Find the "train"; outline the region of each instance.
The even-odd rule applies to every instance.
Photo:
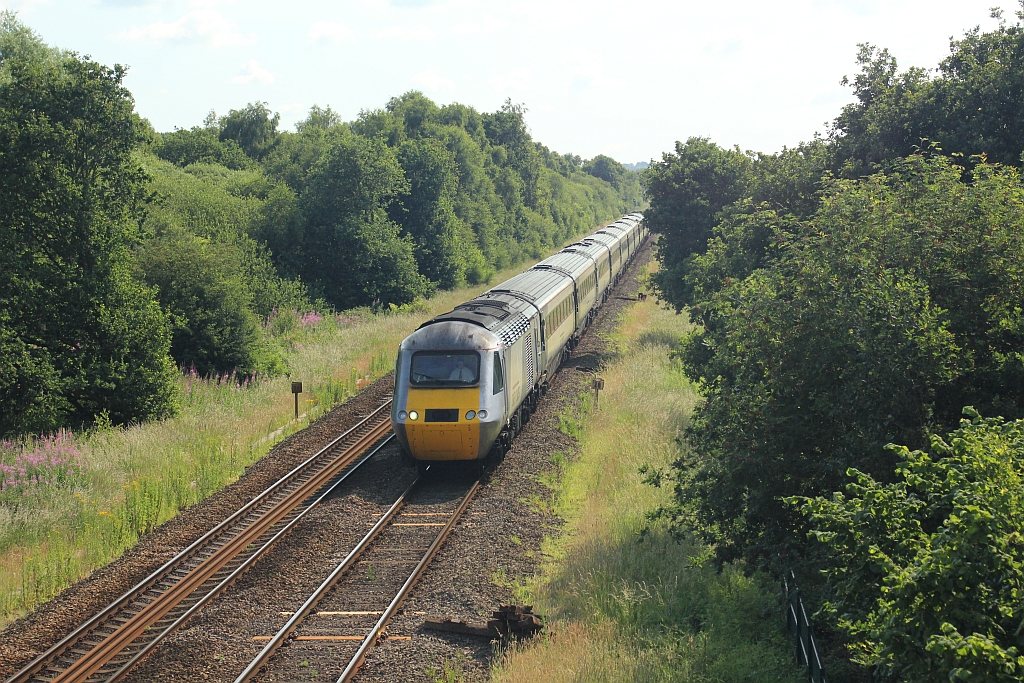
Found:
[[[503,455],[530,417],[560,365],[567,359],[649,234],[641,212],[626,215],[453,310],[426,321],[400,344],[396,364],[391,419],[393,430],[406,456],[414,461],[422,474],[434,463],[461,461],[482,469],[489,458]]]

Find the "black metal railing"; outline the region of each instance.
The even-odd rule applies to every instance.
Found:
[[[806,666],[809,682],[814,683],[827,683],[827,679],[815,638],[812,624],[796,583],[795,576],[793,570],[787,570],[783,576],[783,587],[787,605],[787,628],[794,641],[795,653],[798,664]]]

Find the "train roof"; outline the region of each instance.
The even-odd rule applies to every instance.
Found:
[[[403,340],[399,348],[403,350],[474,350],[498,348],[501,342],[500,336],[476,321],[469,321],[458,318],[448,318],[446,314],[429,321]]]
[[[595,259],[605,256],[609,250],[609,245],[603,242],[588,237],[588,238],[572,244],[567,247],[564,251],[576,252],[587,255]]]
[[[590,238],[603,243],[610,247],[616,247],[624,238],[624,234],[616,230],[610,230],[606,231],[602,229],[590,236]]]
[[[568,276],[558,271],[547,269],[531,269],[514,277],[490,290],[484,296],[503,294],[510,295],[527,302],[538,308],[545,306],[552,298],[565,289],[566,283],[571,280]]]
[[[553,270],[570,276],[575,280],[585,275],[588,271],[593,272],[594,260],[587,255],[571,251],[563,250],[540,262],[534,266],[532,270]]]

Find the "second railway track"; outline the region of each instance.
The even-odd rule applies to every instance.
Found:
[[[255,639],[266,644],[235,682],[293,680],[310,676],[325,676],[343,683],[355,676],[370,649],[387,634],[387,626],[465,511],[480,487],[479,479],[468,485],[450,480],[425,482],[422,477],[415,480],[373,524],[366,534],[294,612],[282,612],[288,618],[277,633]]]
[[[359,542],[294,612],[281,614],[287,619],[275,634],[256,638],[266,645],[234,682],[289,680],[310,676],[325,676],[340,683],[350,681],[358,671],[369,649],[387,634],[387,626],[463,514],[480,487],[480,480],[468,485],[457,481],[424,481],[422,477],[413,482],[376,521]]]
[[[109,683],[120,680],[161,642],[246,571],[336,486],[375,451],[374,445],[390,436],[390,400],[298,466],[130,590],[11,677],[6,683]]]

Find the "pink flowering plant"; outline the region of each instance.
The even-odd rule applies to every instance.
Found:
[[[9,441],[0,441],[0,505],[15,509],[28,498],[41,491],[60,487],[71,488],[83,480],[85,473],[85,465],[78,447],[69,431],[62,431],[20,444]]]

